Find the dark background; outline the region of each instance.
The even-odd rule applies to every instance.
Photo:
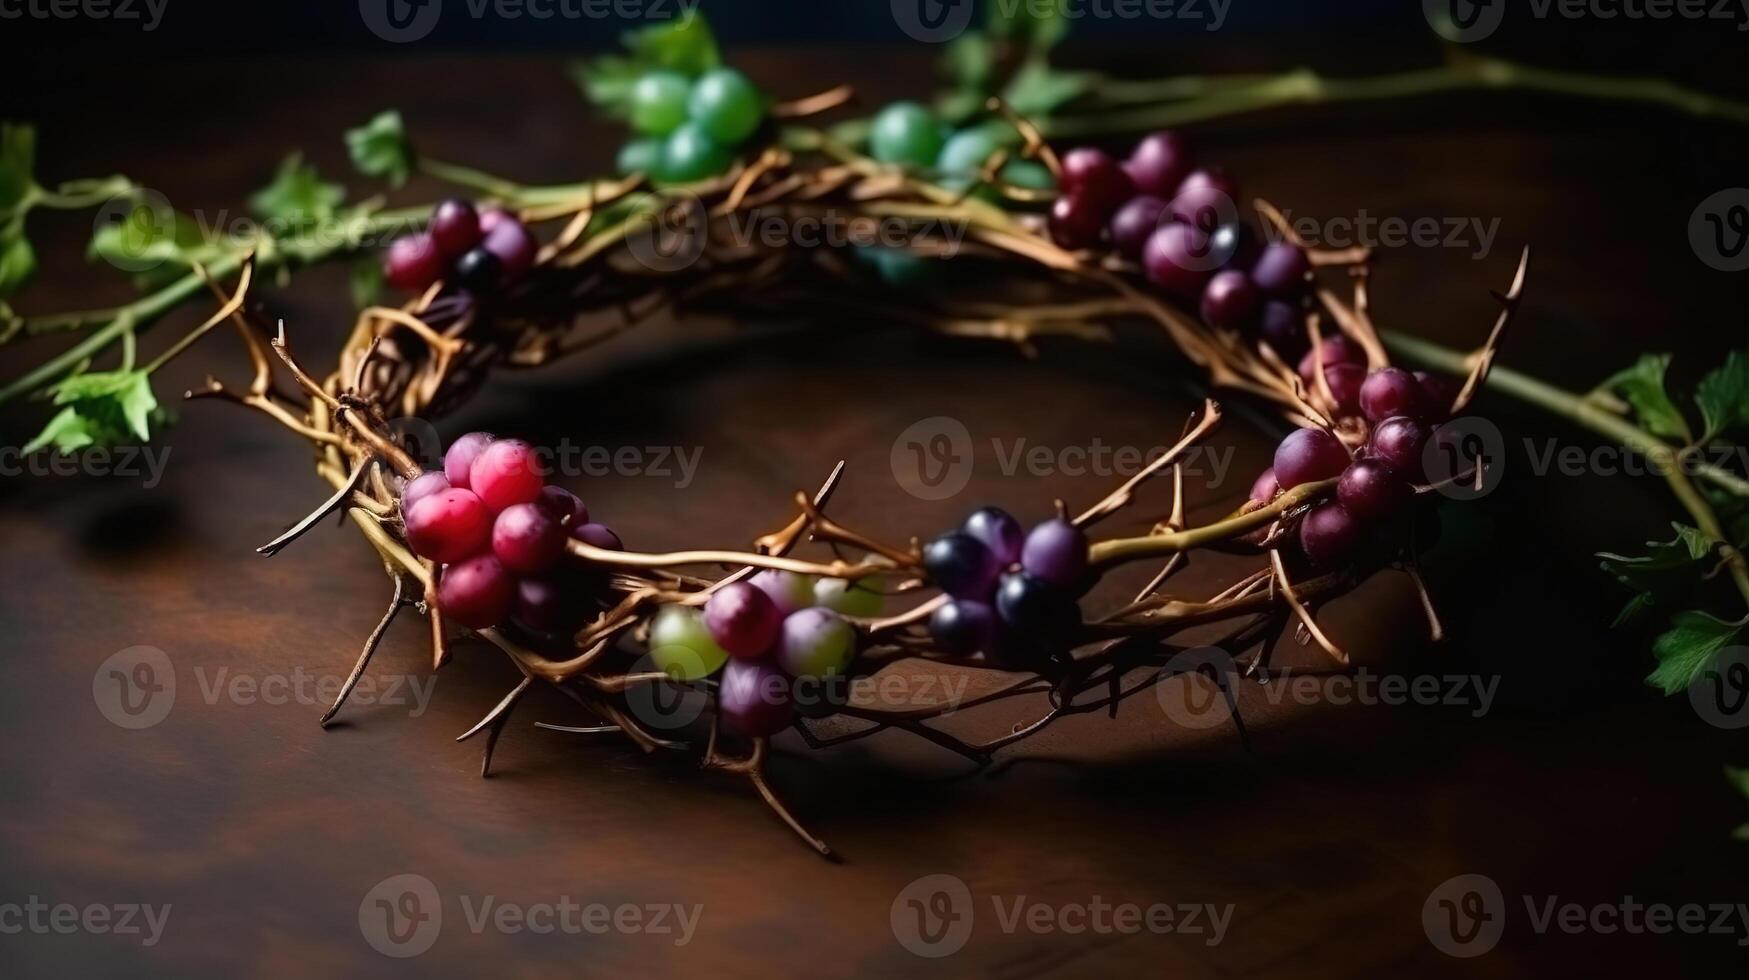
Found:
[[[387,597],[380,569],[349,527],[313,536],[269,563],[251,551],[325,496],[303,445],[258,417],[213,403],[182,406],[163,486],[90,477],[0,481],[0,627],[8,673],[0,697],[0,901],[172,903],[169,934],[149,951],[114,936],[0,936],[0,971],[9,976],[598,975],[1026,975],[1127,971],[1206,977],[1737,975],[1740,936],[1534,935],[1519,900],[1746,902],[1746,847],[1728,838],[1749,812],[1720,769],[1749,763],[1749,743],[1646,687],[1649,635],[1606,627],[1623,598],[1590,556],[1666,535],[1676,512],[1660,482],[1636,478],[1514,477],[1476,507],[1477,543],[1432,582],[1453,636],[1431,649],[1402,578],[1385,574],[1322,616],[1374,671],[1499,677],[1499,701],[1480,719],[1460,707],[1246,706],[1256,748],[1247,754],[1229,731],[1178,732],[1151,712],[1074,719],[1014,753],[1027,761],[995,779],[953,778],[954,765],[897,734],[824,755],[786,744],[772,776],[799,816],[849,858],[830,866],[796,844],[739,781],[528,724],[584,722],[561,698],[537,697],[506,734],[494,779],[477,779],[478,743],[453,743],[515,680],[501,656],[463,641],[426,715],[355,706],[336,730],[317,729],[318,706],[202,702],[194,672],[344,672]],[[1685,382],[1743,343],[1748,279],[1707,269],[1688,248],[1685,221],[1701,198],[1742,181],[1746,129],[1655,109],[1515,93],[1282,110],[1193,126],[1191,135],[1254,193],[1308,215],[1472,216],[1501,221],[1491,255],[1409,248],[1382,254],[1373,299],[1382,322],[1459,347],[1480,340],[1521,245],[1537,249],[1526,306],[1503,363],[1582,390],[1649,350],[1671,350]],[[996,345],[932,343],[891,324],[830,320],[812,324],[667,323],[581,361],[503,380],[441,427],[447,436],[480,427],[606,445],[689,444],[705,451],[698,484],[682,491],[630,477],[572,482],[594,510],[642,549],[743,542],[787,519],[786,495],[849,460],[836,514],[885,538],[930,532],[986,500],[1039,519],[1053,496],[1086,501],[1107,489],[1100,480],[1010,478],[984,469],[961,497],[934,505],[907,498],[889,477],[887,447],[912,420],[954,414],[981,435],[1152,446],[1170,437],[1203,394],[1183,361],[1157,343],[1111,351],[1056,342],[1035,362]],[[292,148],[353,186],[339,133],[394,105],[428,153],[537,183],[602,173],[624,132],[592,116],[563,71],[570,56],[606,49],[624,24],[514,23],[447,16],[430,40],[397,47],[367,33],[353,4],[171,2],[157,33],[88,22],[0,21],[0,114],[39,123],[45,179],[123,171],[185,208],[236,209]],[[1313,68],[1354,75],[1434,64],[1443,54],[1414,3],[1235,3],[1222,32],[1147,21],[1078,27],[1057,61],[1130,75]],[[730,60],[782,97],[853,82],[869,107],[931,91],[935,49],[904,39],[881,2],[707,3]],[[1196,937],[1002,935],[987,912],[963,953],[931,963],[903,951],[886,924],[891,900],[910,880],[935,872],[961,876],[978,896],[1230,903],[1238,909],[1227,943],[1208,949]],[[704,902],[695,945],[677,951],[649,938],[468,934],[451,897],[439,945],[411,962],[382,959],[359,938],[358,901],[375,882],[404,871],[427,875],[446,893],[513,901]],[[1479,50],[1584,71],[1656,74],[1742,99],[1745,35],[1720,24],[1538,23],[1512,16]],[[1445,958],[1426,941],[1419,910],[1435,885],[1466,872],[1493,876],[1515,906],[1501,947],[1474,961]],[[93,710],[92,672],[111,653],[140,643],[168,652],[187,692],[159,727],[125,733]],[[87,216],[32,216],[44,268],[20,310],[78,309],[128,297],[122,276],[83,261]],[[330,266],[262,295],[313,360],[333,350],[353,320],[344,270]],[[1230,509],[1266,457],[1272,438],[1236,415],[1216,439],[1237,449],[1234,484],[1194,492],[1195,516]],[[166,370],[159,395],[246,370],[233,338],[218,336]],[[1483,400],[1509,436],[1591,448],[1595,442],[1515,403]],[[405,616],[386,640],[374,671],[426,676],[422,625]],[[5,406],[0,429],[15,444],[42,424],[42,406]],[[206,314],[190,307],[147,336],[148,351]],[[1193,567],[1186,588],[1218,590],[1232,569]],[[56,342],[0,354],[6,377]],[[441,188],[418,180],[395,200],[428,201]]]

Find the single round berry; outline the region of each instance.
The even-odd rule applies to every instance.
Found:
[[[455,562],[474,554],[484,548],[488,541],[491,529],[491,516],[479,497],[467,490],[455,488],[434,492],[419,501],[403,515],[407,542],[416,554],[440,563]]]
[[[1277,479],[1273,468],[1267,468],[1255,480],[1250,492],[1250,499],[1261,504],[1266,504],[1272,501],[1281,491],[1281,487]]]
[[[1136,187],[1121,165],[1104,151],[1090,147],[1078,147],[1067,152],[1061,159],[1061,185],[1065,195],[1079,197],[1104,220],[1121,204],[1135,195]]]
[[[553,519],[569,529],[588,522],[588,511],[583,501],[567,489],[554,485],[548,485],[543,487],[535,503]]]
[[[748,582],[733,582],[717,590],[705,604],[704,622],[718,644],[733,656],[741,658],[759,658],[768,653],[776,639],[783,617],[768,595]]]
[[[520,573],[541,573],[552,567],[564,553],[567,529],[536,503],[520,503],[505,507],[494,521],[492,533],[492,551],[507,568]]]
[[[926,167],[933,165],[941,151],[944,141],[941,123],[930,110],[915,102],[901,101],[887,105],[874,117],[869,134],[870,153],[875,159],[885,163],[909,166]]]
[[[432,471],[423,474],[406,484],[401,493],[401,512],[404,518],[419,500],[438,492],[451,489],[451,485],[443,471]]]
[[[446,452],[444,460],[444,473],[451,486],[461,489],[470,489],[471,467],[478,456],[496,439],[492,434],[485,432],[470,432],[456,439]]]
[[[1098,244],[1105,227],[1105,214],[1093,205],[1090,200],[1080,195],[1066,193],[1058,197],[1051,205],[1048,224],[1052,240],[1061,248],[1076,251],[1092,248]]]
[[[471,203],[460,199],[449,199],[440,203],[434,210],[429,230],[435,245],[446,259],[452,259],[475,247],[482,238],[478,213]]]
[[[728,654],[716,642],[703,622],[701,613],[694,608],[677,605],[664,605],[657,613],[652,623],[648,643],[650,655],[654,665],[675,680],[696,681],[714,674],[728,660]]]
[[[1295,295],[1305,290],[1312,267],[1303,249],[1289,242],[1273,242],[1263,248],[1251,270],[1252,279],[1266,292],[1281,296]]]
[[[853,583],[846,579],[823,577],[814,584],[814,604],[831,609],[845,616],[861,618],[871,618],[879,615],[884,607],[885,596],[862,583]]]
[[[930,580],[943,591],[955,597],[980,598],[988,596],[999,568],[991,552],[981,541],[964,532],[953,532],[934,539],[923,549],[923,563]]]
[[[1380,521],[1390,516],[1408,499],[1411,491],[1400,475],[1377,459],[1362,459],[1351,464],[1338,481],[1337,498],[1342,507],[1355,517],[1367,521]]]
[[[726,147],[737,145],[753,133],[761,123],[765,113],[764,98],[755,85],[743,74],[735,69],[723,67],[709,70],[693,83],[687,105],[687,113],[691,120],[703,126],[710,136]]]
[[[1004,568],[1020,560],[1026,534],[1019,521],[999,507],[983,507],[971,514],[961,527],[962,532],[976,539],[986,547],[998,566]]]
[[[792,677],[820,678],[840,674],[847,670],[855,654],[855,631],[847,621],[835,611],[816,606],[792,613],[783,619],[778,643],[777,664]]]
[[[624,547],[620,537],[606,525],[598,523],[583,523],[572,528],[570,534],[571,538],[596,548],[615,551],[623,551]]]
[[[1068,589],[1077,588],[1088,568],[1088,542],[1084,532],[1067,520],[1054,519],[1035,526],[1027,535],[1022,551],[1021,564],[1027,574],[1044,582]]]
[[[512,616],[516,623],[534,634],[561,635],[575,632],[588,620],[590,611],[573,579],[563,576],[522,577],[517,581]]]
[[[1139,259],[1150,236],[1161,227],[1162,222],[1168,219],[1166,213],[1168,205],[1164,199],[1148,195],[1139,195],[1132,198],[1117,209],[1109,223],[1109,231],[1114,245],[1119,253],[1133,260]]]
[[[444,269],[444,257],[429,234],[417,233],[397,239],[391,243],[385,256],[383,269],[386,282],[395,289],[413,293],[423,292],[442,277]]]
[[[1377,423],[1396,416],[1423,417],[1425,413],[1422,401],[1423,394],[1421,385],[1409,372],[1393,367],[1386,367],[1371,373],[1366,377],[1359,391],[1359,402],[1363,413],[1370,422]]]
[[[1372,431],[1368,445],[1368,453],[1411,482],[1423,480],[1423,453],[1429,437],[1429,431],[1426,425],[1415,419],[1407,417],[1397,417],[1380,422]]]
[[[504,220],[496,223],[486,232],[481,247],[497,259],[501,269],[501,279],[505,282],[514,282],[522,278],[532,267],[538,251],[538,244],[523,222],[506,214]]]
[[[1281,487],[1285,489],[1338,477],[1349,465],[1351,458],[1347,450],[1335,436],[1322,429],[1302,428],[1288,435],[1279,445],[1274,455],[1273,471]]]
[[[1142,263],[1149,280],[1185,300],[1196,299],[1219,263],[1211,256],[1208,235],[1191,225],[1175,222],[1160,228],[1149,237],[1143,249]]]
[[[767,595],[782,615],[787,615],[815,605],[815,582],[811,576],[783,570],[765,569],[752,576],[748,581]]]
[[[1136,144],[1123,167],[1140,192],[1170,199],[1193,168],[1194,155],[1188,140],[1175,131],[1165,130],[1149,134]]]
[[[1236,220],[1238,216],[1237,202],[1239,194],[1237,184],[1222,172],[1207,169],[1194,171],[1185,178],[1171,201],[1171,212],[1177,220],[1193,225],[1206,233]]]
[[[477,294],[491,291],[498,286],[503,276],[503,266],[495,254],[484,247],[477,247],[467,251],[456,260],[451,271],[450,281],[454,285]]]
[[[714,137],[698,122],[694,120],[680,125],[665,138],[660,166],[656,175],[664,183],[691,183],[719,175],[728,169],[733,159],[731,152]]]
[[[687,119],[688,100],[692,85],[684,75],[674,71],[657,70],[645,73],[633,85],[630,96],[629,121],[634,131],[647,136],[665,136]]]
[[[652,174],[660,164],[663,141],[658,138],[645,138],[631,140],[622,145],[616,156],[615,163],[616,171],[624,176],[636,173]]]
[[[970,127],[953,134],[945,140],[935,162],[936,169],[947,175],[969,175],[977,173],[995,152],[1002,148],[1002,142],[995,134],[982,127]]]
[[[1360,412],[1360,394],[1366,378],[1365,368],[1358,364],[1340,363],[1325,368],[1325,379],[1340,415],[1352,415]]]
[[[1450,417],[1452,407],[1461,393],[1462,385],[1456,380],[1447,376],[1433,374],[1423,371],[1417,371],[1412,374],[1422,388],[1422,402],[1428,421],[1435,422],[1444,421]]]
[[[1200,311],[1204,320],[1215,327],[1236,331],[1248,330],[1254,325],[1259,312],[1261,295],[1255,286],[1243,272],[1228,269],[1216,273],[1204,288],[1200,305]]]
[[[795,716],[790,679],[769,663],[730,659],[719,682],[717,694],[719,714],[724,726],[731,731],[749,737],[764,737],[778,733],[791,724]]]
[[[1222,268],[1246,271],[1250,269],[1260,252],[1261,246],[1256,234],[1249,226],[1241,221],[1232,221],[1215,228],[1210,234],[1210,252],[1219,259]]]
[[[492,512],[497,512],[518,503],[531,503],[538,499],[544,486],[544,473],[536,449],[521,440],[507,439],[492,442],[475,458],[469,471],[469,486]]]
[[[1005,623],[1036,652],[1047,654],[1059,653],[1066,650],[1080,624],[1080,611],[1074,599],[1061,588],[1024,572],[1015,572],[1004,576],[997,589],[995,605],[1001,620]]]
[[[478,630],[490,628],[505,622],[510,615],[515,597],[515,583],[513,575],[491,554],[481,554],[444,566],[438,586],[438,605],[444,616],[461,625]]]
[[[1314,383],[1313,365],[1315,354],[1324,366],[1346,363],[1358,364],[1364,361],[1364,354],[1357,345],[1341,334],[1321,337],[1320,346],[1315,350],[1308,350],[1298,363],[1298,372],[1303,382],[1310,388]]]
[[[994,607],[986,603],[973,600],[960,599],[950,601],[937,608],[931,615],[929,623],[931,635],[935,643],[943,652],[964,657],[979,652],[989,653],[994,647],[1000,625]]]
[[[1326,503],[1308,513],[1302,521],[1299,530],[1301,548],[1314,565],[1325,568],[1335,567],[1354,550],[1362,538],[1360,525],[1340,504]]]
[[[1285,362],[1294,363],[1306,350],[1308,342],[1303,311],[1299,306],[1282,300],[1272,299],[1263,303],[1259,316],[1259,334]]]

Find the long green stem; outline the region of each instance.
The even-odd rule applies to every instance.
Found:
[[[1690,467],[1698,475],[1737,494],[1749,495],[1749,483],[1726,470],[1713,465],[1684,459],[1682,450],[1650,434],[1601,405],[1596,399],[1570,392],[1499,365],[1491,367],[1485,386],[1520,398],[1642,454],[1655,465],[1699,530],[1722,543],[1722,552],[1738,590],[1749,604],[1749,560],[1730,543],[1714,510],[1687,474]],[[1380,337],[1390,350],[1418,364],[1456,374],[1468,374],[1475,355],[1452,350],[1422,339],[1384,330]]]

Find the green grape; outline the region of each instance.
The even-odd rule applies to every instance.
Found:
[[[700,180],[720,174],[727,170],[732,160],[731,152],[718,142],[696,121],[688,121],[675,129],[665,140],[657,173],[660,180],[666,183],[684,183]]]
[[[848,616],[863,618],[878,616],[884,605],[884,596],[858,582],[853,584],[844,579],[832,578],[822,578],[815,583],[815,602],[819,605]]]
[[[649,639],[649,651],[655,666],[677,680],[691,681],[705,678],[719,670],[729,655],[715,642],[697,609],[676,605],[666,605],[658,612],[652,624]]]
[[[870,152],[874,158],[886,163],[926,167],[936,163],[944,142],[941,124],[928,109],[914,102],[904,101],[889,104],[874,118],[869,135]]]
[[[784,620],[778,641],[777,664],[793,677],[821,678],[842,673],[849,665],[854,655],[855,643],[855,630],[837,613],[829,609],[814,607],[793,613]]]
[[[1017,187],[1038,190],[1055,190],[1056,183],[1048,168],[1035,160],[1010,160],[1001,168],[1000,175],[1003,181]]]
[[[691,86],[686,77],[676,72],[659,70],[644,74],[633,86],[630,103],[630,122],[633,129],[642,134],[652,136],[667,135],[686,120],[688,99]]]
[[[688,115],[721,143],[732,146],[740,143],[757,129],[764,115],[764,99],[760,92],[746,76],[732,68],[718,68],[704,74],[693,84],[687,106]]]
[[[633,139],[622,146],[616,158],[616,168],[620,174],[630,174],[635,172],[652,173],[658,169],[661,163],[663,148],[663,140],[655,138]]]
[[[977,173],[988,158],[1004,145],[988,128],[972,127],[957,132],[947,139],[936,159],[936,168],[945,174],[956,175],[969,175]]]

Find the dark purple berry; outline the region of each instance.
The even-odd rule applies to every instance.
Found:
[[[1149,280],[1185,300],[1195,300],[1219,263],[1211,257],[1208,236],[1190,225],[1173,222],[1154,232],[1143,247],[1142,263]]]
[[[473,205],[465,200],[452,199],[441,202],[435,209],[430,224],[430,233],[435,244],[445,259],[454,259],[478,245],[482,237],[479,216]]]
[[[1194,156],[1188,140],[1175,131],[1165,130],[1149,134],[1136,144],[1124,165],[1125,170],[1140,192],[1168,199],[1175,195],[1194,165]]]
[[[1110,221],[1109,228],[1112,240],[1119,253],[1132,260],[1139,259],[1148,239],[1160,226],[1166,216],[1167,202],[1160,198],[1147,195],[1138,195],[1119,207]]]
[[[935,611],[930,618],[931,635],[937,645],[945,652],[962,656],[980,652],[989,653],[993,650],[1000,625],[994,608],[987,603],[971,600],[960,599],[947,602]]]
[[[1088,208],[1099,214],[1102,222],[1120,205],[1136,193],[1135,185],[1122,167],[1110,155],[1099,149],[1090,147],[1079,147],[1069,151],[1062,157],[1060,185],[1065,195],[1082,198]]]
[[[931,581],[943,591],[957,598],[981,599],[987,597],[999,569],[989,549],[977,539],[963,532],[952,532],[934,539],[923,550],[923,560],[925,569]]]
[[[1058,246],[1073,251],[1088,249],[1098,244],[1105,225],[1106,215],[1083,196],[1065,192],[1052,203],[1049,218],[1049,228],[1052,239]]]
[[[1289,434],[1279,445],[1274,456],[1273,471],[1281,487],[1285,489],[1335,478],[1347,468],[1351,460],[1349,452],[1335,436],[1322,429],[1304,428]]]
[[[1359,391],[1359,403],[1363,413],[1370,422],[1377,423],[1396,416],[1425,417],[1422,386],[1409,372],[1393,367],[1386,367],[1371,373],[1364,381]]]
[[[1409,488],[1400,475],[1377,459],[1362,459],[1351,464],[1338,480],[1337,498],[1343,508],[1356,518],[1368,521],[1381,521],[1393,514],[1409,496]]]
[[[1301,523],[1299,533],[1301,548],[1314,565],[1324,568],[1335,567],[1355,549],[1362,536],[1360,526],[1349,513],[1336,503],[1326,503],[1308,513]]]
[[[1423,452],[1429,437],[1429,429],[1420,421],[1407,417],[1397,417],[1380,422],[1373,430],[1368,443],[1368,453],[1407,479],[1413,481],[1423,480]]]
[[[989,551],[998,565],[1004,568],[1020,560],[1026,534],[1020,523],[1011,515],[998,507],[983,507],[968,517],[961,529],[964,533],[980,541]]]
[[[1285,296],[1298,294],[1305,289],[1311,266],[1304,250],[1290,242],[1274,242],[1265,246],[1251,270],[1252,277],[1259,287],[1269,293]]]
[[[1204,288],[1200,308],[1203,319],[1215,327],[1236,331],[1248,330],[1256,323],[1261,298],[1260,293],[1245,274],[1236,270],[1228,269],[1216,273]]]
[[[1088,557],[1088,543],[1085,533],[1067,520],[1056,519],[1036,525],[1026,537],[1021,558],[1022,567],[1028,574],[1043,581],[1066,589],[1078,586],[1087,569]]]

